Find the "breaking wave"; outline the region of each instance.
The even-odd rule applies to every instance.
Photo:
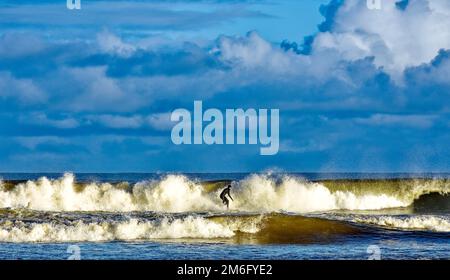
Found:
[[[27,224],[22,222],[12,223],[11,222],[2,224],[0,231],[0,240],[7,242],[53,242],[82,241],[99,241],[153,239],[171,238],[175,239],[180,238],[227,238],[233,236],[234,232],[232,226],[226,226],[200,218],[188,217],[189,218],[170,221],[166,219],[160,222],[153,222],[151,221],[141,222],[136,219],[132,219],[124,222],[97,222],[86,223],[82,221],[77,221],[70,224],[57,224],[48,222]]]
[[[354,221],[359,223],[363,223],[375,225],[392,228],[398,229],[411,230],[422,230],[440,232],[450,232],[450,220],[443,216],[422,215],[418,216],[383,216],[363,217],[355,218]]]
[[[181,175],[169,175],[159,180],[145,181],[134,184],[89,183],[83,184],[77,183],[73,174],[66,174],[62,177],[53,181],[44,177],[37,180],[12,185],[2,182],[0,188],[0,208],[25,209],[44,211],[102,211],[119,212],[142,211],[169,212],[221,212],[225,209],[218,197],[222,185],[211,185],[193,180]],[[234,183],[232,193],[234,200],[230,205],[230,209],[239,212],[278,212],[282,211],[300,213],[339,210],[375,210],[410,206],[423,195],[433,193],[445,195],[450,193],[450,183],[445,180],[431,180],[403,181],[392,186],[393,182],[385,181],[369,182],[333,181],[316,183],[306,181],[301,178],[286,175],[278,178],[256,174]]]
[[[287,243],[291,244],[296,243],[326,242],[345,234],[355,234],[359,231],[353,226],[340,222],[323,219],[273,214],[263,215],[232,216],[228,215],[218,216],[206,216],[190,215],[182,217],[135,217],[119,220],[104,218],[103,214],[90,213],[87,217],[76,214],[72,217],[54,217],[41,216],[32,222],[24,213],[11,213],[15,218],[0,221],[0,242],[63,242],[84,241],[95,242],[120,240],[124,241],[135,240],[159,240],[163,239],[170,240],[210,240],[249,244]]]

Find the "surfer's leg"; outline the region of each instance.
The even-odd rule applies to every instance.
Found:
[[[228,210],[229,205],[229,201],[225,196],[223,202],[227,207]]]

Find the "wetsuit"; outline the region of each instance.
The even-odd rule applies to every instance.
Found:
[[[229,207],[229,201],[227,197],[226,198],[227,194],[232,201],[233,199],[230,194],[231,186],[229,186],[223,190],[220,195],[221,200],[222,198],[223,205],[224,203],[227,207],[228,210]]]

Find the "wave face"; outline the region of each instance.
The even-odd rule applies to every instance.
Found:
[[[11,186],[3,182],[0,187],[0,208],[25,209],[44,211],[102,211],[117,212],[150,211],[167,213],[196,212],[222,212],[226,210],[218,197],[223,185],[214,185],[198,182],[181,175],[168,175],[160,180],[144,181],[131,185],[127,183],[118,184],[104,183],[77,184],[73,174],[65,174],[61,179],[51,180],[44,177],[35,181],[30,181]],[[251,175],[241,181],[233,182],[232,195],[234,199],[230,204],[230,209],[239,212],[281,212],[306,213],[339,210],[375,210],[410,206],[423,195],[434,193],[445,196],[450,193],[450,181],[443,180],[378,181],[374,182],[332,181],[316,183],[306,181],[301,178],[286,175],[277,178],[267,175]]]

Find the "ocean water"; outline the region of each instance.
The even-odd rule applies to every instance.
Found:
[[[253,174],[243,173],[221,174],[144,174],[140,173],[102,174],[43,174],[9,173],[0,175],[0,259],[450,259],[450,174],[409,174],[323,173],[285,174],[273,173]],[[227,184],[232,184],[230,210],[224,206],[218,196]]]

